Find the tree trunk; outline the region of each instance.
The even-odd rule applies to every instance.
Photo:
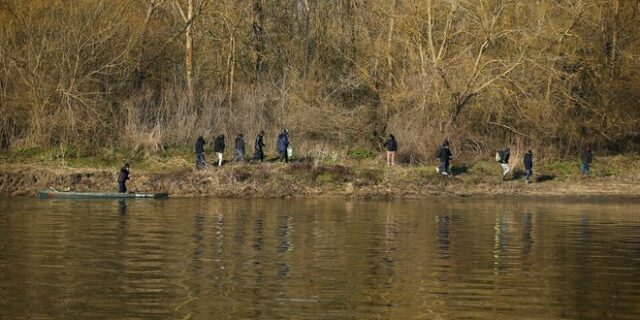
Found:
[[[255,16],[252,26],[255,40],[255,74],[256,82],[259,82],[260,76],[262,70],[264,53],[265,49],[265,38],[263,26],[264,20],[264,9],[262,6],[261,0],[254,0],[253,7],[254,12]]]
[[[186,51],[185,54],[186,79],[187,83],[187,96],[188,106],[190,107],[194,105],[195,96],[193,68],[193,4],[193,0],[188,0],[187,19],[185,46]]]

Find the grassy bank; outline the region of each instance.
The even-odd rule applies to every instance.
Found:
[[[580,178],[578,159],[536,161],[534,165],[534,183],[527,185],[523,183],[521,161],[513,161],[513,180],[502,181],[499,167],[495,162],[488,160],[452,162],[453,177],[442,177],[435,172],[435,163],[417,166],[410,165],[386,166],[381,156],[359,151],[354,151],[313,158],[308,157],[286,164],[273,161],[240,163],[227,162],[222,168],[211,167],[198,172],[193,169],[193,157],[190,148],[176,148],[154,153],[134,152],[130,150],[105,149],[84,151],[58,148],[49,150],[33,149],[0,155],[0,193],[6,195],[34,195],[38,189],[52,188],[63,190],[115,190],[116,169],[124,162],[130,162],[134,179],[128,187],[136,191],[167,191],[174,195],[193,196],[259,197],[330,196],[365,198],[389,197],[393,198],[441,196],[555,195],[562,196],[614,195],[625,196],[640,196],[640,159],[637,154],[597,157],[593,164],[591,178]]]

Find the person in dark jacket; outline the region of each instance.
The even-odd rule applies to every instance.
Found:
[[[510,148],[506,146],[503,150],[499,151],[499,161],[498,161],[502,169],[502,174],[503,180],[506,180],[507,175],[510,171],[509,163],[510,153]]]
[[[245,154],[245,140],[244,142],[243,134],[240,133],[235,140],[234,156],[234,160],[236,161],[240,161],[244,160]]]
[[[278,150],[278,152],[280,156],[280,161],[284,160],[285,162],[289,162],[288,155],[288,150],[289,144],[288,131],[287,129],[283,129],[283,131],[279,134],[277,142]]]
[[[523,158],[523,162],[525,171],[525,182],[527,183],[531,183],[530,178],[533,172],[532,173],[533,161],[533,157],[532,150],[530,149],[528,150],[527,150]]]
[[[217,136],[214,141],[214,153],[215,151],[217,157],[218,167],[222,165],[224,149],[225,149],[225,145],[224,134],[220,134],[222,135]]]
[[[440,146],[436,155],[436,156],[440,163],[440,165],[437,169],[437,172],[443,175],[449,175],[449,169],[450,161],[452,157],[452,153],[450,149],[450,144],[448,140],[445,140],[441,146]]]
[[[388,139],[384,142],[383,146],[386,148],[387,152],[387,165],[391,166],[395,165],[395,159],[398,148],[398,143],[393,134],[389,134]]]
[[[121,168],[119,173],[117,182],[119,187],[118,190],[119,193],[125,193],[127,192],[126,183],[127,180],[130,180],[129,173],[130,175],[129,168],[129,164],[125,163],[123,167]]]
[[[263,141],[265,132],[262,129],[259,134],[256,137],[254,146],[255,152],[254,159],[259,160],[262,162],[264,159],[264,149],[265,145]]]
[[[199,169],[198,170],[202,169],[206,166],[204,145],[205,147],[206,143],[203,137],[199,136],[195,144],[196,162],[196,169]]]
[[[581,172],[581,176],[584,177],[585,175],[588,176],[590,175],[590,166],[593,159],[593,155],[592,150],[590,146],[586,146],[586,147],[582,155]]]

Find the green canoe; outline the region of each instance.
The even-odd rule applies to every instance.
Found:
[[[102,198],[105,199],[161,199],[168,198],[168,193],[127,193],[105,192],[80,192],[70,191],[66,192],[50,190],[39,190],[39,197],[42,199],[52,198],[85,199],[91,199],[89,198],[98,199]]]

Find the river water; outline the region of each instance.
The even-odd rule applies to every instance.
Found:
[[[619,319],[640,319],[640,214],[637,203],[610,201],[600,203],[580,201],[468,200],[356,201],[334,200],[253,200],[175,199],[160,201],[71,201],[24,199],[0,199],[0,319]]]

